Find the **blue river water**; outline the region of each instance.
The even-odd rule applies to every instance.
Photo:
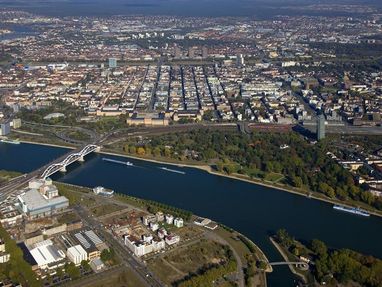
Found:
[[[85,163],[75,163],[69,167],[67,174],[54,174],[53,179],[69,183],[92,187],[100,185],[113,189],[117,192],[161,202],[192,211],[193,213],[213,219],[237,230],[252,239],[265,253],[271,261],[281,261],[281,257],[269,241],[268,235],[284,227],[289,233],[299,239],[306,240],[317,238],[326,242],[330,247],[339,248],[348,248],[382,258],[382,220],[374,216],[366,218],[333,210],[332,205],[274,189],[214,175],[197,169],[189,168],[182,168],[136,160],[128,160],[134,163],[135,167],[130,167],[103,161],[102,156],[127,161],[124,158],[95,154],[87,157]],[[37,168],[67,152],[67,149],[28,144],[15,145],[0,143],[0,169],[13,170],[21,172],[28,172]],[[276,267],[268,279],[268,286],[294,286],[294,279],[287,267]],[[174,169],[184,171],[185,174],[175,173],[159,169],[163,166]]]

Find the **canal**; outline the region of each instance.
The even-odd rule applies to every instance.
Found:
[[[191,211],[196,214],[213,219],[237,230],[252,239],[265,253],[271,261],[278,261],[283,260],[268,239],[269,234],[283,228],[298,239],[309,240],[315,238],[325,241],[330,247],[354,249],[363,253],[382,258],[382,220],[374,216],[366,218],[336,211],[332,209],[332,205],[274,189],[214,175],[197,169],[189,168],[181,168],[137,160],[128,160],[134,163],[134,168],[104,161],[102,157],[125,160],[117,157],[96,154],[88,156],[85,163],[76,163],[69,167],[67,174],[54,174],[53,179],[69,183],[91,187],[99,185],[134,196],[158,201]],[[0,143],[0,169],[12,170],[26,173],[35,169],[67,152],[67,149],[28,144],[13,145]],[[287,267],[275,267],[274,272],[268,276],[268,286],[294,286],[294,279]],[[161,166],[185,172],[185,174],[177,173],[160,169]]]

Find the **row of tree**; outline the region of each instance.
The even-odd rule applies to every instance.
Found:
[[[169,213],[175,216],[176,217],[180,217],[185,220],[190,220],[193,214],[192,212],[182,209],[156,201],[143,199],[130,196],[123,194],[122,194],[117,195],[123,198],[125,198],[124,197],[134,201],[144,206],[145,206],[148,211],[149,212],[154,214],[159,211],[163,212],[164,213]]]

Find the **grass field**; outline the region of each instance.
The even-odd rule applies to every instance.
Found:
[[[264,179],[267,181],[273,182],[277,182],[283,179],[284,177],[284,175],[277,173],[275,173],[271,172],[266,174]]]

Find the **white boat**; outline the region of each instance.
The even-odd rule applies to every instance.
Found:
[[[16,140],[8,139],[0,139],[0,142],[12,144],[20,144],[20,141]]]
[[[368,217],[371,215],[366,211],[364,210],[359,208],[349,207],[338,205],[334,205],[333,208],[337,210],[346,212],[362,216]]]

